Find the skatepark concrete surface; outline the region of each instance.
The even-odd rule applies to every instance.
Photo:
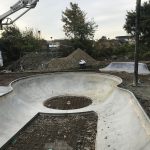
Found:
[[[0,86],[0,96],[2,96],[12,91],[13,90],[11,86]]]
[[[113,62],[111,63],[106,67],[99,70],[105,72],[108,72],[110,71],[115,72],[124,72],[122,71],[129,73],[134,73],[134,62]],[[142,63],[139,63],[138,66],[139,66],[138,70],[139,74],[144,75],[150,74],[150,72],[146,64]]]
[[[0,97],[0,147],[4,144],[30,120],[39,112],[50,113],[75,113],[80,112],[95,111],[99,116],[98,123],[96,143],[96,150],[109,150],[107,149],[116,150],[150,150],[150,121],[138,102],[134,95],[130,92],[124,89],[117,87],[122,81],[121,79],[115,76],[97,73],[88,72],[84,73],[77,73],[69,72],[67,73],[54,73],[34,76],[15,81],[11,84],[13,91]],[[92,99],[92,103],[91,105],[81,109],[71,110],[58,110],[46,108],[43,104],[47,99],[60,95],[71,96],[84,96]]]

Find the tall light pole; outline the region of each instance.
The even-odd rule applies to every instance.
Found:
[[[42,31],[38,30],[38,37],[39,41],[41,37],[41,32]]]
[[[136,24],[135,39],[135,43],[136,41],[135,46],[135,52],[134,57],[135,61],[134,72],[134,81],[133,82],[134,86],[138,86],[138,68],[139,54],[139,45],[140,39],[139,41],[140,33],[140,16],[141,4],[141,0],[137,0],[136,5]]]

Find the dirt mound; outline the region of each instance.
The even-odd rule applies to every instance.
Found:
[[[66,57],[62,58],[57,58],[50,60],[47,64],[46,70],[56,71],[57,70],[64,70],[78,68],[79,66],[79,64],[78,64],[81,59],[82,61],[82,59],[86,61],[86,65],[89,66],[97,66],[98,64],[99,63],[85,52],[80,49],[78,49],[73,52],[73,53]]]
[[[45,63],[51,60],[52,58],[51,54],[47,53],[44,53],[37,52],[33,53],[29,53],[25,55],[17,61],[11,64],[8,68],[9,70],[16,71],[32,70],[38,70],[39,66],[43,67]]]
[[[89,67],[98,66],[99,63],[85,52],[80,49],[78,49],[76,50],[68,56],[63,58],[58,58],[54,57],[51,53],[43,53],[39,52],[33,53],[29,53],[25,55],[17,61],[15,62],[7,68],[8,70],[17,71],[59,71],[71,69],[79,68],[79,61],[83,59],[84,60],[86,61],[86,66]]]

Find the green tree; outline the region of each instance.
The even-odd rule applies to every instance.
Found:
[[[2,36],[0,40],[0,43],[3,50],[4,55],[5,53],[4,61],[10,62],[13,61],[17,60],[20,56],[22,41],[22,35],[19,29],[20,28],[18,28],[14,26],[9,26],[11,27],[7,27],[3,30],[5,30],[2,34]]]
[[[22,32],[15,26],[11,26],[4,28],[4,32],[2,33],[2,37],[0,39],[0,46],[3,52],[4,58],[4,64],[6,65],[13,61],[15,61],[22,57],[25,52],[33,52],[40,51],[44,48],[41,47],[44,45],[46,45],[46,41],[42,39],[39,39],[37,35],[36,35],[32,29],[28,29]]]
[[[33,29],[26,29],[26,31],[23,31],[22,34],[23,43],[22,44],[22,51],[25,52],[29,52],[40,51],[41,49],[41,41],[38,37],[34,32]]]
[[[94,34],[98,26],[96,24],[93,20],[89,21],[86,18],[86,13],[79,8],[78,4],[74,3],[70,3],[70,8],[66,8],[66,10],[62,12],[62,22],[64,23],[63,27],[65,34],[65,35],[73,41],[75,47],[83,48],[84,49],[89,47],[89,45],[92,46],[92,44],[91,40],[93,40]],[[85,46],[88,45],[88,47]]]
[[[148,2],[144,2],[141,7],[141,13],[140,28],[140,37],[142,42],[146,44],[150,45],[150,0]],[[135,24],[136,12],[132,10],[132,11],[127,12],[125,26],[124,24],[124,28],[127,32],[128,33],[134,36],[135,34]]]

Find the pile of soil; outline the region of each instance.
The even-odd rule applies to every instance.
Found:
[[[66,57],[62,58],[57,58],[50,60],[47,64],[46,70],[55,71],[61,70],[65,70],[79,68],[79,61],[81,60],[85,60],[86,62],[86,66],[95,67],[93,66],[98,66],[99,64],[99,62],[94,59],[85,52],[83,50],[79,49],[78,49],[73,52],[73,53]]]
[[[44,68],[45,63],[51,60],[52,59],[52,55],[49,53],[44,53],[37,52],[33,53],[29,53],[25,55],[17,61],[13,63],[11,64],[13,65],[8,66],[7,70],[8,68],[8,70],[17,71],[34,70],[38,70],[38,68]]]
[[[7,69],[12,71],[14,72],[21,71],[59,71],[71,69],[79,68],[79,61],[83,59],[84,60],[86,61],[86,66],[91,67],[95,67],[99,65],[99,62],[94,59],[85,52],[80,49],[78,49],[73,52],[73,53],[66,57],[60,58],[54,57],[56,58],[54,58],[52,53],[42,53],[38,52],[34,53],[29,53],[24,56],[17,61],[13,63],[9,66],[8,65]]]
[[[39,114],[30,122],[15,136],[5,145],[2,148],[2,150],[52,150],[95,150],[95,144],[97,129],[97,123],[98,117],[96,113],[94,112],[85,112],[87,113],[69,114],[62,114],[58,115],[50,114],[45,114],[41,113]]]
[[[54,109],[65,110],[77,109],[85,107],[90,105],[91,103],[92,105],[92,100],[88,98],[84,97],[70,96],[61,96],[57,97],[54,97],[46,101],[44,104],[46,107]]]

